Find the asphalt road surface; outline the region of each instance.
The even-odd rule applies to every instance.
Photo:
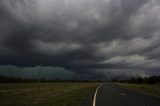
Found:
[[[110,84],[106,83],[108,84],[103,84],[97,87],[96,91],[92,92],[92,94],[87,98],[86,99],[82,104],[82,106],[160,106],[160,97],[155,96],[139,92],[133,91],[128,90],[119,88],[119,86],[114,84]]]

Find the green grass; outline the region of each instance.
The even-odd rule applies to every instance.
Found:
[[[96,88],[97,84],[98,83],[45,83],[41,84],[40,90],[38,93],[37,84],[33,83],[28,83],[30,84],[24,83],[20,83],[22,84],[0,84],[0,106],[79,106],[80,104],[83,100],[89,93],[91,90]]]
[[[123,88],[125,88],[131,90],[142,92],[155,95],[160,96],[160,84],[155,84],[151,85],[147,84],[137,84],[123,83],[119,83],[119,86]]]

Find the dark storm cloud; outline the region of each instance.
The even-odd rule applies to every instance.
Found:
[[[19,77],[28,78],[36,79],[39,76],[37,76],[39,68],[40,68],[39,66],[33,67],[24,67],[22,68],[10,65],[4,66],[5,65],[1,65],[0,68],[0,75],[9,76]],[[44,66],[41,71],[42,75],[41,77],[47,79],[79,79],[80,76],[79,75],[72,72],[64,69],[65,68],[58,67],[54,67]]]
[[[121,77],[122,75],[129,76],[137,76],[135,75],[145,76],[152,75],[148,71],[156,70],[160,69],[159,65],[160,61],[160,57],[159,55],[160,51],[159,47],[160,33],[159,29],[160,27],[160,4],[159,0],[87,0],[13,0],[1,0],[0,3],[0,65],[32,66],[36,66],[41,62],[45,65],[54,67],[56,66],[71,70],[76,73],[89,79],[90,78],[108,78],[116,76]]]

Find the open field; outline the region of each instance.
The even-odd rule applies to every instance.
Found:
[[[95,89],[97,85],[97,83],[85,83],[79,82],[81,83],[45,83],[41,84],[40,90],[38,93],[37,84],[33,83],[7,84],[0,84],[0,106],[78,106],[83,100],[89,94],[90,90]]]
[[[160,84],[155,84],[151,85],[147,84],[137,84],[123,83],[119,83],[118,85],[123,88],[125,88],[131,90],[138,91],[146,93],[155,95],[160,96]]]

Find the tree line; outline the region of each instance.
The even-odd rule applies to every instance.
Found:
[[[151,84],[160,83],[160,76],[149,76],[151,77],[146,77],[144,78],[140,77],[136,77],[135,79],[135,77],[125,80],[120,80],[117,82],[122,82],[123,84],[123,82],[127,83],[131,83],[142,84]]]
[[[9,76],[11,77],[4,76],[0,76],[0,83],[37,83],[38,81],[38,79],[29,79],[25,78],[15,77]],[[44,79],[40,79],[40,82],[96,82],[92,80],[85,80],[71,79],[60,79],[56,78],[54,79],[46,79],[48,80]],[[98,82],[102,82],[100,81],[95,81]]]
[[[129,83],[144,84],[151,84],[160,83],[160,76],[151,76],[149,77],[144,77],[146,78],[138,77],[134,77],[129,79],[123,80],[114,79],[112,80],[85,80],[69,79],[62,79],[64,80],[60,79],[51,79],[53,80],[40,79],[41,82],[116,82],[125,83]],[[12,77],[0,76],[0,83],[35,83],[39,81],[36,79],[31,79],[16,77]]]
[[[35,79],[29,79],[17,77],[8,76],[10,77],[2,76],[0,76],[0,83],[22,83],[27,82],[25,83],[29,82],[27,83],[33,82],[33,83],[38,81]]]

